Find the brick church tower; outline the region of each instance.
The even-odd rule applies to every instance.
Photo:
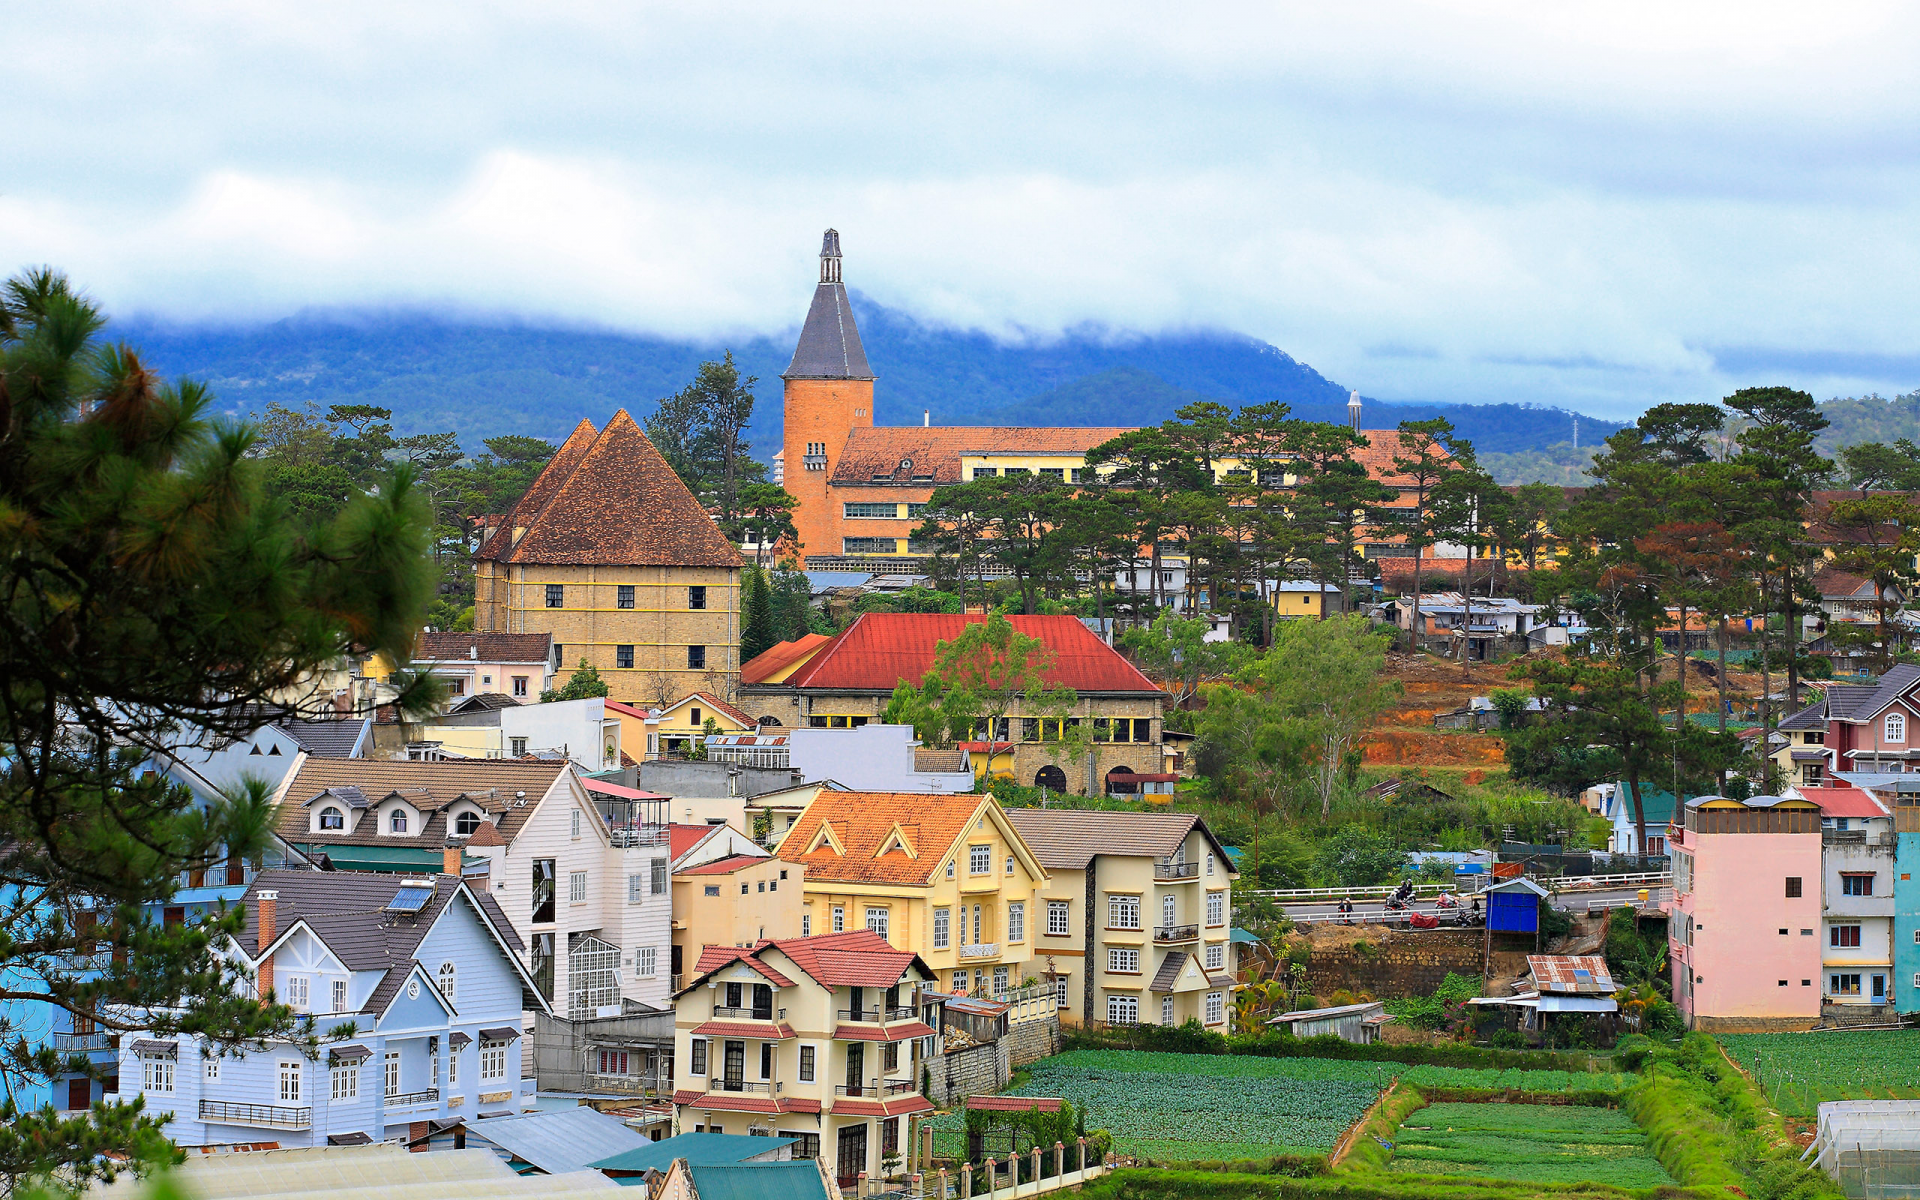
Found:
[[[820,259],[820,278],[791,363],[782,376],[784,383],[784,486],[799,501],[794,520],[806,556],[838,556],[841,552],[840,525],[830,507],[828,480],[854,430],[873,427],[873,376],[867,361],[841,277],[841,255],[837,230],[825,231]]]

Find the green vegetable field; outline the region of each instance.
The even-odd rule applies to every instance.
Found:
[[[1676,1183],[1649,1151],[1643,1132],[1620,1110],[1563,1105],[1440,1103],[1414,1110],[1396,1134],[1389,1170],[1398,1173],[1481,1176],[1533,1183],[1600,1183],[1626,1188],[1648,1188]]]
[[[1088,1127],[1111,1131],[1116,1151],[1168,1162],[1213,1162],[1252,1159],[1280,1154],[1326,1152],[1396,1076],[1430,1086],[1562,1091],[1574,1088],[1620,1091],[1629,1077],[1556,1071],[1501,1071],[1435,1067],[1352,1060],[1178,1054],[1101,1050],[1070,1052],[1034,1063],[1029,1080],[1012,1094],[1064,1097],[1085,1111]],[[964,1119],[957,1113],[934,1120],[936,1153],[959,1158],[965,1155]]]
[[[1748,1070],[1782,1113],[1812,1117],[1819,1101],[1845,1099],[1920,1098],[1920,1031],[1882,1031],[1719,1035],[1717,1039],[1740,1065]]]

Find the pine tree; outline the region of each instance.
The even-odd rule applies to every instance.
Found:
[[[740,661],[744,663],[761,654],[781,640],[776,633],[770,589],[764,572],[752,565],[745,568],[746,582],[745,600],[743,607]]]

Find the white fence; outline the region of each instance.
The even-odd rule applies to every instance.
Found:
[[[1660,887],[1672,883],[1671,871],[1587,876],[1527,877],[1555,892],[1578,892]],[[1383,900],[1394,892],[1397,885],[1385,884],[1362,887],[1260,890],[1256,889],[1239,889],[1240,894],[1262,896],[1283,905],[1292,904],[1333,903],[1341,899],[1360,900]],[[1431,898],[1444,893],[1468,894],[1457,884],[1416,884],[1414,891],[1416,898]],[[1488,886],[1500,882],[1488,874],[1476,878]]]

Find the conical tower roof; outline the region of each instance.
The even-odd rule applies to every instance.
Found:
[[[838,231],[830,229],[824,233],[821,257],[821,275],[796,350],[783,379],[873,379],[841,276],[841,259]]]

